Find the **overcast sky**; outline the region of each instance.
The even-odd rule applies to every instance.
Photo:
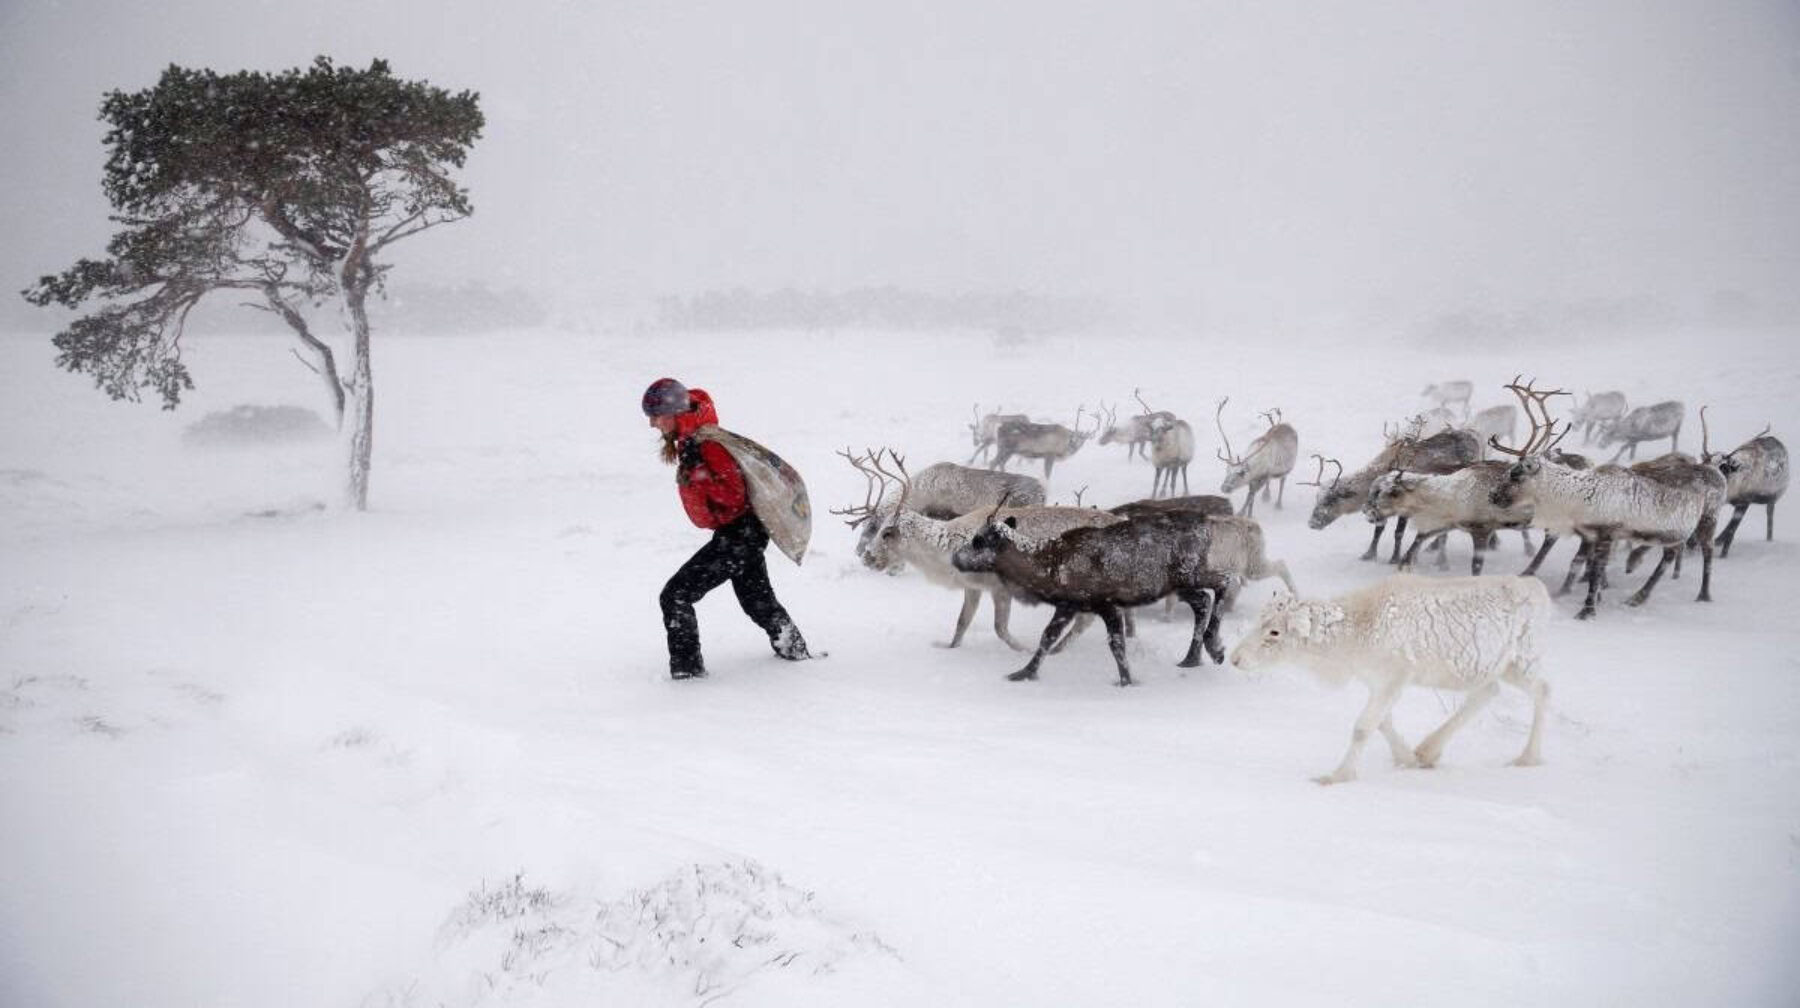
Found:
[[[466,172],[477,216],[399,247],[403,278],[480,278],[573,296],[638,297],[718,286],[837,288],[885,282],[947,291],[1011,287],[1156,304],[1357,312],[1656,295],[1682,301],[1724,288],[1789,298],[1800,280],[1800,4],[1790,0],[1529,3],[882,2],[558,3],[168,0],[154,4],[0,0],[0,128],[11,141],[0,165],[0,269],[8,297],[37,275],[99,250],[109,232],[98,184],[103,156],[95,110],[106,89],[149,87],[165,64],[282,70],[322,53],[352,65],[386,56],[397,74],[479,91],[489,124]]]

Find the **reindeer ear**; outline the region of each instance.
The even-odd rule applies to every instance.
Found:
[[[1010,516],[1003,519],[1003,523],[1009,528],[1016,530],[1018,526],[1018,521],[1016,516]]]

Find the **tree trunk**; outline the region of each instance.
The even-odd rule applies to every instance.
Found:
[[[349,380],[345,382],[346,404],[341,430],[348,450],[348,462],[345,503],[356,511],[367,511],[372,450],[373,418],[373,390],[370,351],[370,334],[365,307],[367,286],[362,284],[346,285],[343,297],[347,323],[353,343],[353,360]]]

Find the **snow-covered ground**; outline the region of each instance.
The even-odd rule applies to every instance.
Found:
[[[1053,339],[1004,346],[983,335],[867,333],[610,338],[524,331],[482,338],[378,340],[374,511],[358,516],[312,506],[337,495],[335,449],[184,449],[183,426],[235,403],[320,405],[313,379],[273,339],[197,339],[189,356],[200,387],[178,413],[109,402],[83,379],[54,371],[44,336],[0,342],[0,1005],[618,1005],[1791,1004],[1800,975],[1800,724],[1800,528],[1789,519],[1766,544],[1758,507],[1716,573],[1713,605],[1696,604],[1697,563],[1634,611],[1616,589],[1590,624],[1563,598],[1547,634],[1554,707],[1541,768],[1513,769],[1530,705],[1509,691],[1456,738],[1438,770],[1396,770],[1371,746],[1357,783],[1321,789],[1364,698],[1293,671],[1177,670],[1188,627],[1144,618],[1132,656],[1140,687],[1118,690],[1102,634],[1089,633],[1027,685],[1003,681],[1022,662],[979,621],[962,649],[943,650],[959,600],[913,577],[884,578],[855,562],[852,533],[824,510],[862,500],[862,481],[833,451],[891,444],[914,464],[966,458],[972,403],[1068,422],[1078,404],[1144,398],[1196,421],[1195,493],[1217,488],[1211,408],[1225,394],[1234,445],[1255,434],[1255,410],[1280,405],[1310,451],[1360,463],[1430,380],[1470,377],[1487,406],[1518,371],[1550,385],[1710,404],[1715,444],[1800,431],[1800,364],[1791,333],[1672,335],[1645,342],[1556,340],[1454,355],[1343,338]],[[778,662],[724,589],[699,609],[711,679],[670,683],[655,598],[661,583],[706,537],[686,523],[636,403],[645,383],[667,373],[714,392],[724,423],[781,451],[807,475],[818,517],[804,568],[769,554],[778,593],[826,661]],[[1286,509],[1259,508],[1271,546],[1309,595],[1366,583],[1388,569],[1358,560],[1369,530],[1358,517],[1308,531],[1311,490],[1289,486]],[[1109,505],[1148,491],[1148,466],[1092,443],[1054,475],[1051,498]],[[1421,690],[1403,700],[1395,723],[1417,741],[1458,699]],[[1270,581],[1224,623],[1227,644],[1243,633]],[[1020,636],[1034,636],[1047,612],[1018,608]],[[1510,535],[1489,571],[1523,565]],[[1692,411],[1681,447],[1699,448]]]

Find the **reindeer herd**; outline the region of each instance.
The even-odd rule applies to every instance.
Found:
[[[1320,782],[1352,780],[1363,739],[1379,729],[1400,764],[1430,766],[1453,732],[1508,682],[1534,701],[1534,723],[1520,764],[1535,764],[1549,689],[1540,674],[1535,627],[1550,608],[1549,593],[1535,575],[1556,542],[1573,535],[1580,544],[1558,594],[1586,581],[1578,620],[1597,614],[1614,548],[1625,548],[1627,575],[1653,550],[1657,565],[1626,603],[1640,606],[1690,548],[1701,553],[1699,601],[1710,601],[1714,554],[1725,557],[1748,507],[1765,506],[1765,538],[1773,539],[1773,509],[1789,483],[1786,447],[1766,430],[1728,452],[1711,449],[1703,406],[1700,456],[1677,451],[1686,407],[1674,400],[1628,410],[1620,392],[1590,394],[1562,420],[1553,413],[1562,389],[1541,390],[1516,378],[1505,386],[1518,403],[1471,412],[1472,382],[1441,382],[1424,389],[1425,411],[1386,432],[1385,445],[1368,463],[1349,473],[1339,461],[1314,452],[1316,497],[1308,524],[1315,531],[1358,511],[1375,527],[1363,560],[1376,559],[1387,522],[1395,523],[1391,558],[1402,573],[1335,599],[1300,600],[1285,563],[1269,558],[1254,509],[1258,494],[1280,508],[1299,454],[1299,434],[1275,408],[1260,414],[1268,426],[1238,455],[1225,428],[1226,397],[1214,410],[1225,478],[1217,494],[1190,495],[1187,475],[1196,444],[1191,424],[1133,394],[1142,411],[1119,421],[1116,408],[1077,409],[1073,427],[975,408],[969,465],[940,462],[913,475],[893,449],[840,453],[867,481],[863,503],[833,511],[859,531],[857,554],[867,567],[892,574],[911,568],[963,595],[949,647],[960,645],[983,596],[991,598],[996,636],[1031,658],[1009,679],[1035,680],[1043,662],[1097,618],[1104,624],[1120,686],[1133,684],[1127,652],[1133,609],[1166,599],[1191,609],[1194,627],[1182,667],[1226,661],[1218,621],[1246,582],[1279,577],[1288,591],[1269,604],[1230,658],[1247,669],[1281,659],[1312,666],[1328,679],[1361,678],[1371,691],[1343,762]],[[1055,467],[1095,438],[1153,463],[1151,495],[1111,507],[1048,505],[1045,486]],[[1391,723],[1390,710],[1409,683],[1466,692],[1462,707],[1415,749],[1407,749]],[[1467,536],[1473,550],[1469,578],[1410,575],[1422,548],[1448,566],[1446,541],[1452,532]],[[1481,578],[1487,555],[1503,531],[1517,531],[1529,561],[1519,577]],[[1053,614],[1033,649],[1014,638],[1008,625],[1013,600],[1050,606]],[[1604,465],[1559,447],[1579,427],[1583,445],[1620,446]],[[1043,480],[1004,471],[1015,457],[1044,461]],[[1638,463],[1636,446],[1669,437],[1670,452]],[[1734,512],[1722,531],[1719,512],[1729,503]],[[1246,490],[1241,507],[1225,495]],[[1530,430],[1517,441],[1520,415]]]

